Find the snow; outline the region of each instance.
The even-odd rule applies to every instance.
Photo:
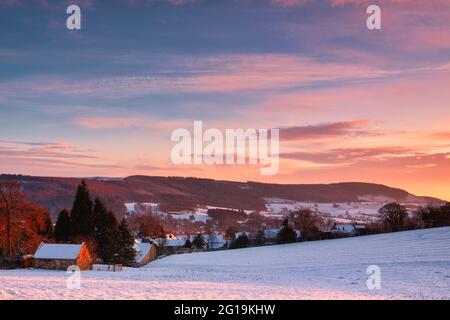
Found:
[[[203,223],[212,218],[208,216],[208,210],[212,209],[231,210],[239,210],[237,209],[206,205],[204,206],[199,206],[194,209],[196,210],[190,211],[184,211],[167,213],[169,214],[175,219],[190,219],[193,217],[195,222],[203,222]],[[253,212],[255,212],[251,210],[244,210],[244,211],[247,215]]]
[[[377,202],[386,203],[397,202],[397,200],[391,197],[380,195],[364,195],[362,196],[358,196],[358,200],[368,202]]]
[[[333,230],[331,231],[340,232],[351,233],[355,232],[355,226],[351,224],[336,224]]]
[[[199,213],[194,213],[190,211],[186,212],[182,212],[172,213],[170,214],[172,218],[177,219],[182,219],[190,220],[193,216],[193,220],[196,222],[205,222],[210,219],[211,219],[207,214]]]
[[[138,213],[155,213],[163,217],[170,216],[175,219],[184,220],[192,220],[195,222],[200,222],[204,223],[208,220],[212,218],[208,216],[208,209],[239,210],[231,208],[219,207],[206,205],[198,206],[193,210],[188,210],[173,212],[165,212],[160,209],[160,203],[144,203],[128,202],[124,204],[128,216]],[[249,210],[243,210],[247,215],[255,211]]]
[[[338,223],[355,223],[363,224],[373,222],[378,220],[378,210],[386,204],[396,200],[391,198],[382,196],[374,196],[368,195],[360,197],[358,202],[328,203],[299,202],[286,199],[274,198],[265,198],[266,204],[266,211],[262,213],[265,217],[277,218],[281,219],[289,212],[305,208],[309,208],[324,218],[329,218]],[[411,212],[427,203],[422,200],[409,195],[401,204],[405,205],[407,209]]]
[[[144,212],[151,212],[153,213],[160,212],[159,207],[160,209],[160,203],[151,203],[143,202],[145,203],[127,202],[129,203],[124,203],[124,204],[126,208],[126,212],[130,215],[135,213],[140,210],[139,206],[141,206],[144,210]]]
[[[34,258],[41,259],[76,259],[78,256],[82,248],[82,244],[78,245],[70,244],[48,244],[42,243],[39,247],[34,256]]]
[[[174,255],[159,259],[142,268],[136,269],[126,268],[121,272],[86,271],[81,273],[81,289],[66,289],[66,280],[72,275],[59,271],[35,270],[16,270],[0,271],[0,299],[7,299],[450,299],[450,227],[339,239],[259,247],[244,249]],[[368,278],[367,269],[370,265],[378,265],[381,271],[381,290],[369,290],[365,284]]]
[[[129,214],[134,213],[135,209],[136,203],[126,203],[123,205],[125,205],[127,213]]]
[[[136,252],[135,261],[136,263],[140,264],[142,261],[150,251],[152,245],[153,244],[149,243],[138,242],[134,244],[134,248]]]
[[[183,247],[185,243],[185,240],[181,239],[167,239],[169,240],[165,240],[164,245],[166,247]]]

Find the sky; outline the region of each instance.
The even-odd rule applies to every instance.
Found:
[[[132,175],[191,176],[229,180],[283,183],[328,183],[348,181],[374,182],[405,189],[411,193],[450,199],[450,4],[450,0],[382,0],[370,2],[381,7],[382,30],[368,30],[366,26],[368,2],[363,0],[85,0],[62,1],[41,0],[0,0],[0,172],[30,175],[84,177],[88,176],[121,177]],[[171,162],[171,134],[175,128],[193,129],[193,120],[201,120],[206,128],[280,128],[280,169],[277,175],[261,176],[258,165],[176,165]],[[82,17],[82,30],[66,29],[66,9],[69,4],[80,5]]]

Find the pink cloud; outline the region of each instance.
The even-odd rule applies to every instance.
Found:
[[[357,148],[342,148],[319,152],[306,152],[302,151],[296,152],[289,152],[281,154],[281,157],[286,159],[307,161],[320,164],[345,164],[349,165],[359,161],[378,160],[384,160],[397,157],[403,157],[417,154],[414,150],[402,147],[385,147],[373,146],[375,147]]]
[[[23,97],[25,87],[27,95],[51,93],[58,93],[64,95],[100,96],[104,98],[113,98],[135,96],[157,93],[187,92],[194,93],[223,92],[235,92],[249,90],[257,90],[283,88],[314,84],[318,82],[347,81],[366,80],[387,77],[401,73],[401,70],[392,70],[378,68],[367,65],[360,65],[352,63],[323,63],[307,58],[290,55],[264,54],[246,54],[242,55],[221,55],[204,58],[191,58],[196,63],[205,62],[205,69],[192,72],[185,76],[177,76],[161,74],[157,76],[131,76],[95,79],[80,81],[73,81],[68,79],[51,77],[42,77],[8,82],[0,84],[0,93],[5,97],[16,94]],[[187,62],[182,68],[189,70],[192,62]]]
[[[366,126],[370,123],[366,120],[354,120],[352,121],[347,121],[323,124],[305,126],[301,126],[284,128],[280,129],[280,135],[283,140],[313,139],[321,138],[326,137],[334,137],[346,135],[353,135],[357,134],[359,135],[368,133]]]
[[[175,120],[159,119],[145,116],[139,117],[133,117],[124,116],[120,117],[93,117],[75,118],[74,123],[80,126],[91,129],[107,129],[136,128],[150,130],[173,130],[177,128],[184,128],[192,126],[192,121],[184,120]]]

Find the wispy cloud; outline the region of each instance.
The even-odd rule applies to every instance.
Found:
[[[118,118],[101,118],[95,117],[97,118],[79,118],[75,119],[75,123],[86,128],[97,129],[125,128],[140,127],[145,126],[149,124],[147,120],[140,118],[124,118],[126,117]]]
[[[0,140],[0,156],[3,157],[26,158],[34,159],[41,158],[78,159],[88,159],[92,160],[99,159],[92,150],[86,150],[74,145],[60,142],[44,142],[22,141]]]
[[[422,155],[411,149],[400,147],[371,147],[367,148],[344,148],[334,149],[324,152],[290,152],[281,154],[280,156],[285,159],[306,161],[321,164],[352,164],[358,161],[364,161],[377,159],[381,161],[392,157],[418,156]]]
[[[352,121],[345,121],[333,123],[320,124],[314,125],[283,128],[280,129],[280,136],[282,140],[314,139],[317,138],[330,137],[334,137],[348,135],[360,135],[368,133],[367,126],[370,122],[367,120],[354,120]]]
[[[324,63],[308,58],[291,55],[257,54],[223,55],[204,58],[196,58],[192,57],[192,61],[180,66],[178,73],[155,72],[151,75],[143,76],[121,76],[101,78],[72,80],[67,78],[55,76],[45,76],[33,77],[0,83],[0,92],[4,97],[27,96],[50,94],[73,96],[120,98],[153,94],[194,93],[235,93],[247,91],[294,88],[322,84],[337,84],[341,85],[347,82],[367,81],[373,79],[379,79],[404,75],[412,75],[434,71],[443,71],[450,69],[450,65],[437,65],[432,67],[407,69],[401,70],[376,68],[369,65],[349,63]],[[200,71],[196,66],[204,61],[204,68]]]

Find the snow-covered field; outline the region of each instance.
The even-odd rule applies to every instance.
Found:
[[[160,259],[141,269],[126,269],[122,272],[89,271],[81,273],[81,289],[66,289],[66,281],[69,275],[64,272],[37,270],[22,270],[0,271],[0,299],[348,299],[450,299],[450,228],[440,228],[343,239],[213,252],[176,255]],[[368,276],[366,272],[369,265],[378,265],[381,271],[381,290],[368,290],[366,283]]]

